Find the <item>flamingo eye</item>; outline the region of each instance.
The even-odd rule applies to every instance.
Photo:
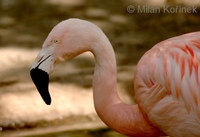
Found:
[[[60,40],[59,39],[55,39],[54,38],[53,43],[58,44],[60,43]]]

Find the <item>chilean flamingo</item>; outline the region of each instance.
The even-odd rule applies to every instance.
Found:
[[[100,28],[90,22],[78,19],[67,19],[69,20],[63,21],[54,27],[44,42],[42,49],[32,66],[30,73],[33,81],[46,104],[50,105],[51,99],[48,88],[49,78],[49,74],[52,72],[56,62],[60,61],[69,60],[84,52],[88,51],[92,52],[95,58],[95,68],[93,82],[93,94],[95,110],[104,123],[117,132],[134,137],[155,137],[167,135],[174,137],[195,137],[200,136],[200,83],[200,68],[198,67],[200,62],[200,32],[196,32],[169,39],[158,44],[144,54],[137,66],[134,79],[134,84],[136,100],[139,103],[135,105],[129,105],[122,102],[117,94],[116,65],[115,55],[111,44]]]

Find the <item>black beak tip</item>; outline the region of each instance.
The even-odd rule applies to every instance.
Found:
[[[33,81],[36,87],[44,101],[47,105],[50,105],[51,103],[51,97],[49,93],[48,87],[49,83],[49,77],[48,73],[47,73],[44,71],[40,69],[36,68],[32,69],[31,68],[30,74]]]
[[[51,99],[47,101],[46,99],[46,101],[44,100],[47,105],[51,105]]]

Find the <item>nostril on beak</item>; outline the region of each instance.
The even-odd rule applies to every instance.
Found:
[[[39,63],[43,58],[45,56],[40,57],[40,58],[37,62]]]

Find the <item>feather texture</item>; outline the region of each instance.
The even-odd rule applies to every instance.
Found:
[[[156,121],[156,118],[160,117],[163,120],[159,121],[163,124],[160,125],[161,129],[165,126],[173,128],[175,125],[180,127],[181,123],[187,126],[194,127],[191,125],[195,125],[196,129],[199,129],[194,132],[187,132],[191,134],[197,132],[195,136],[200,135],[199,128],[194,124],[200,125],[200,62],[200,32],[191,33],[169,39],[157,44],[145,54],[139,62],[137,68],[135,82],[136,86],[136,95],[138,98],[138,103],[142,104],[140,92],[142,92],[139,87],[145,86],[149,89],[156,83],[161,83],[162,87],[167,91],[168,95],[155,105],[154,107],[148,115],[152,121]],[[174,126],[170,125],[173,122],[167,121],[173,117]],[[181,121],[178,125],[178,117],[182,117]],[[183,113],[176,113],[180,110],[185,112]],[[176,130],[179,132],[184,130],[184,128],[179,128],[182,130]],[[161,108],[166,110],[161,113]],[[161,124],[157,121],[155,125]],[[143,85],[139,84],[137,83],[142,83],[143,81]],[[158,108],[159,110],[159,115],[161,116],[158,116]],[[168,103],[170,106],[166,107]],[[142,79],[139,81],[136,79]],[[189,123],[193,121],[193,124]],[[184,135],[179,136],[183,137]],[[165,121],[165,123],[162,122]]]

